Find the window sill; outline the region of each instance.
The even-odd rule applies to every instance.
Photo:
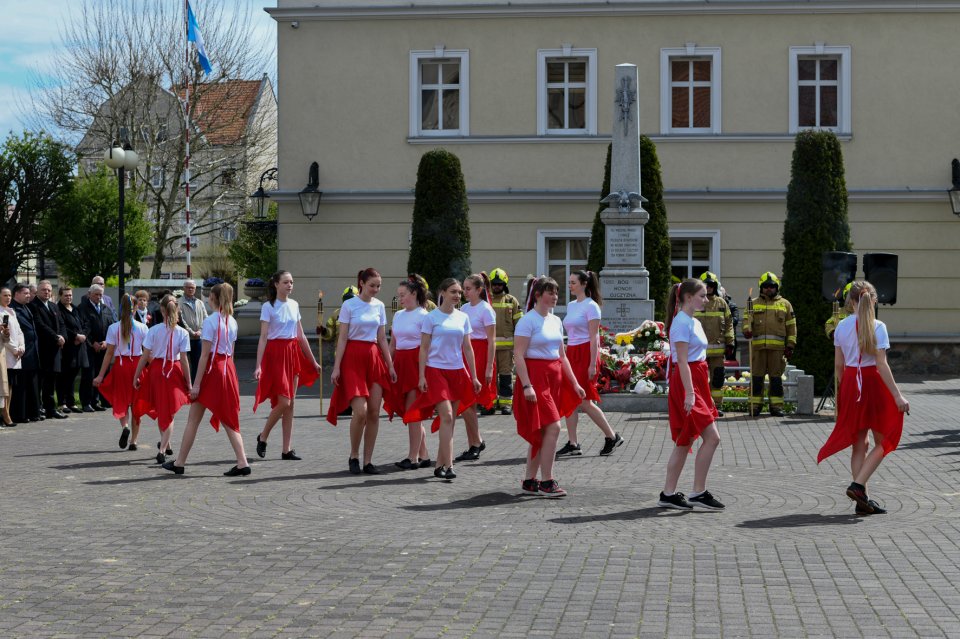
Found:
[[[406,142],[413,145],[460,144],[549,144],[557,143],[570,144],[611,143],[612,135],[553,134],[555,135],[469,135],[465,136],[445,135],[411,136],[406,138]],[[794,143],[796,134],[786,133],[729,133],[725,134],[695,133],[691,134],[672,133],[668,134],[645,134],[655,143],[668,142],[758,142],[762,143],[779,142]],[[853,141],[853,133],[837,133],[838,139],[843,142]]]

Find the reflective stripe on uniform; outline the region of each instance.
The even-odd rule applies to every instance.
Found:
[[[511,340],[496,340],[495,344],[498,347],[504,346],[508,346],[512,347],[515,343]]]
[[[725,347],[721,346],[717,347],[707,347],[707,357],[716,356],[721,356],[725,355]]]
[[[523,315],[523,313],[521,312],[517,312],[513,317],[514,320],[520,319]]]
[[[694,314],[695,317],[725,317],[726,313],[719,311],[701,311]]]
[[[768,304],[758,303],[753,304],[753,312],[772,310],[777,311],[787,311],[786,305],[781,303]]]
[[[506,302],[495,302],[490,305],[494,308],[508,308],[512,306],[512,303]]]

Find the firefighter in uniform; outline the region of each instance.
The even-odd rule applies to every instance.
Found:
[[[760,295],[750,301],[747,320],[744,325],[744,337],[750,341],[751,391],[749,402],[752,416],[759,416],[762,409],[765,376],[769,376],[770,415],[783,416],[783,386],[782,377],[785,366],[785,360],[791,357],[797,341],[796,319],[791,303],[779,295],[780,281],[774,273],[766,272],[760,277],[759,284]]]
[[[707,361],[710,374],[711,395],[718,410],[722,402],[723,394],[722,389],[725,377],[725,359],[733,359],[735,348],[735,336],[731,310],[718,290],[720,286],[717,276],[711,272],[705,272],[700,277],[707,289],[707,301],[703,310],[695,313],[694,317],[700,321],[707,339]]]
[[[853,300],[847,299],[847,296],[852,285],[852,282],[846,285],[843,289],[842,295],[836,300],[841,306],[836,317],[832,315],[825,323],[825,333],[827,338],[832,342],[836,326],[841,320],[853,313]]]
[[[340,308],[338,308],[330,316],[324,326],[320,327],[320,336],[323,342],[332,342],[336,343],[338,337],[339,319]],[[342,303],[359,294],[356,286],[349,286],[343,290],[342,299]]]
[[[504,416],[512,413],[513,381],[514,362],[513,358],[515,325],[523,315],[520,302],[509,293],[508,285],[509,279],[507,272],[501,268],[495,268],[490,272],[491,292],[491,304],[496,314],[496,366],[498,373],[498,397],[496,405]],[[488,415],[493,414],[494,409],[483,409],[482,414]]]

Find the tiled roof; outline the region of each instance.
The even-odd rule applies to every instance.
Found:
[[[228,80],[223,82],[204,84],[198,100],[194,108],[194,122],[210,144],[217,145],[227,145],[239,142],[245,132],[251,111],[255,104],[261,87],[261,80]],[[197,100],[196,95],[191,93],[191,101]],[[178,89],[181,99],[184,93]]]

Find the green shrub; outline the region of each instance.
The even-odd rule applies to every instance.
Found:
[[[601,219],[601,213],[607,208],[607,204],[599,203],[592,226],[588,258],[587,269],[598,273],[602,270],[605,260],[605,226]],[[611,171],[611,161],[612,145],[608,145],[606,155],[603,182],[599,199],[603,199],[610,193]]]
[[[253,213],[249,213],[238,225],[237,238],[228,245],[227,253],[234,266],[247,278],[260,278],[267,281],[278,268],[278,246],[276,222],[277,218],[277,203],[271,203],[263,221],[258,221]],[[220,271],[216,273],[210,271],[209,275],[215,275],[232,282],[233,273],[226,274]]]

